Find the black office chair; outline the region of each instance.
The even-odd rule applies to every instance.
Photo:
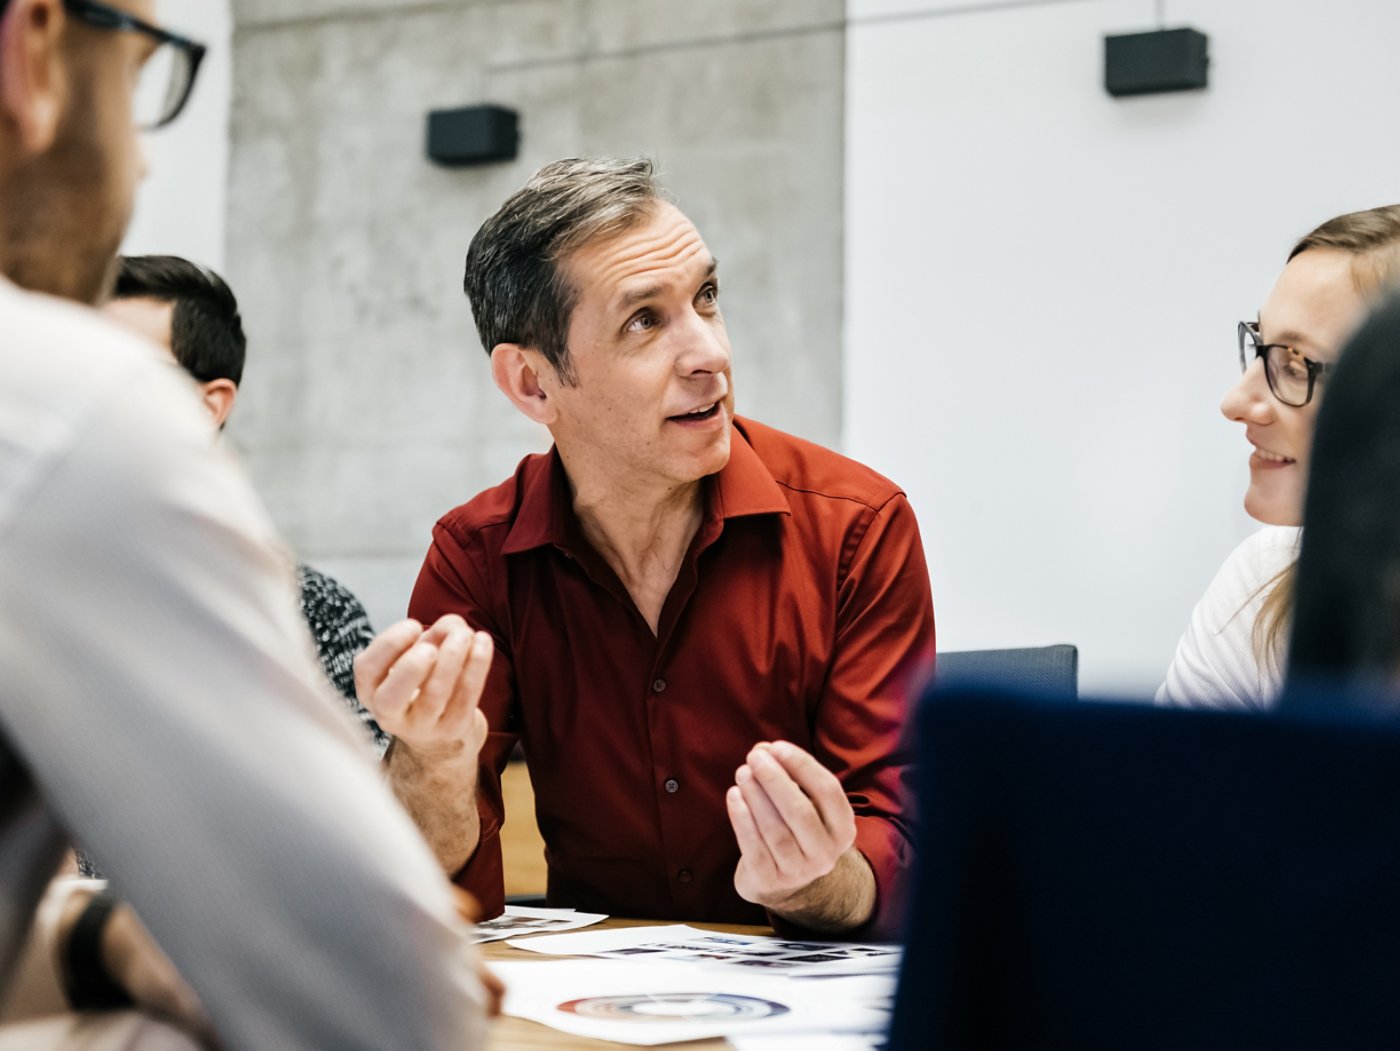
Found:
[[[1237,714],[1159,709],[1140,704],[1077,704],[997,690],[949,689],[927,693],[918,712],[921,840],[904,963],[891,1034],[890,1051],[1001,1049],[1393,1048],[1400,1040],[1400,724],[1361,714]]]
[[[1077,696],[1077,649],[1074,645],[1062,644],[1033,648],[996,649],[944,652],[938,654],[935,669],[935,680],[939,685],[964,684],[991,684],[1039,694],[1072,698]]]

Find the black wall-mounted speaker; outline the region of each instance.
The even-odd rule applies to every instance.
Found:
[[[1183,28],[1105,37],[1105,89],[1115,97],[1204,89],[1207,85],[1208,63],[1208,36],[1193,29]]]
[[[510,160],[517,156],[520,135],[518,112],[509,108],[487,104],[455,109],[429,111],[427,125],[427,155],[436,163],[448,166],[463,166]]]

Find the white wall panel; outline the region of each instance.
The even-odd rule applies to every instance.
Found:
[[[209,48],[191,99],[177,122],[143,137],[149,171],[138,193],[136,210],[122,250],[130,254],[163,253],[182,255],[218,269],[223,267],[228,173],[232,19],[228,0],[162,0],[157,6],[160,24],[198,40]]]
[[[1156,6],[1143,0],[1087,0],[860,23],[848,31],[845,449],[906,485],[925,529],[942,649],[1071,641],[1080,645],[1085,689],[1147,691],[1158,682],[1193,604],[1226,554],[1252,527],[1240,508],[1248,447],[1216,407],[1237,373],[1233,325],[1258,309],[1295,237],[1339,211],[1400,201],[1400,139],[1392,131],[1400,80],[1392,43],[1400,37],[1400,5],[1379,0],[1168,0],[1167,24],[1195,26],[1211,35],[1212,85],[1207,92],[1114,101],[1102,91],[1102,34],[1151,26]],[[853,17],[902,6],[898,0],[850,0]]]

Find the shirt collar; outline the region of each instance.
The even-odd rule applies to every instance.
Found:
[[[564,544],[569,534],[568,523],[573,518],[571,494],[562,462],[556,447],[551,447],[549,453],[537,460],[533,469],[521,473],[522,493],[518,510],[502,549],[503,554],[510,555],[550,544]]]
[[[551,544],[567,549],[581,540],[581,531],[572,507],[572,495],[557,447],[552,449],[536,469],[524,472],[522,497],[517,514],[502,549],[508,555]],[[731,428],[731,449],[729,461],[717,474],[706,480],[704,522],[715,522],[735,518],[768,514],[791,514],[791,509],[785,495],[768,468],[747,441],[740,426],[743,421],[736,418],[736,425]]]
[[[724,519],[766,514],[791,514],[787,498],[767,466],[748,442],[742,429],[743,418],[736,418],[736,426],[731,428],[731,453],[728,463],[714,478],[714,484],[707,489],[706,515]]]

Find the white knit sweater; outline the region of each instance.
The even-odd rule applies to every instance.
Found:
[[[1155,698],[1159,705],[1237,710],[1261,710],[1273,704],[1279,690],[1282,667],[1267,659],[1261,662],[1254,645],[1254,625],[1276,576],[1297,558],[1300,528],[1268,526],[1251,535],[1227,558],[1196,607]]]

